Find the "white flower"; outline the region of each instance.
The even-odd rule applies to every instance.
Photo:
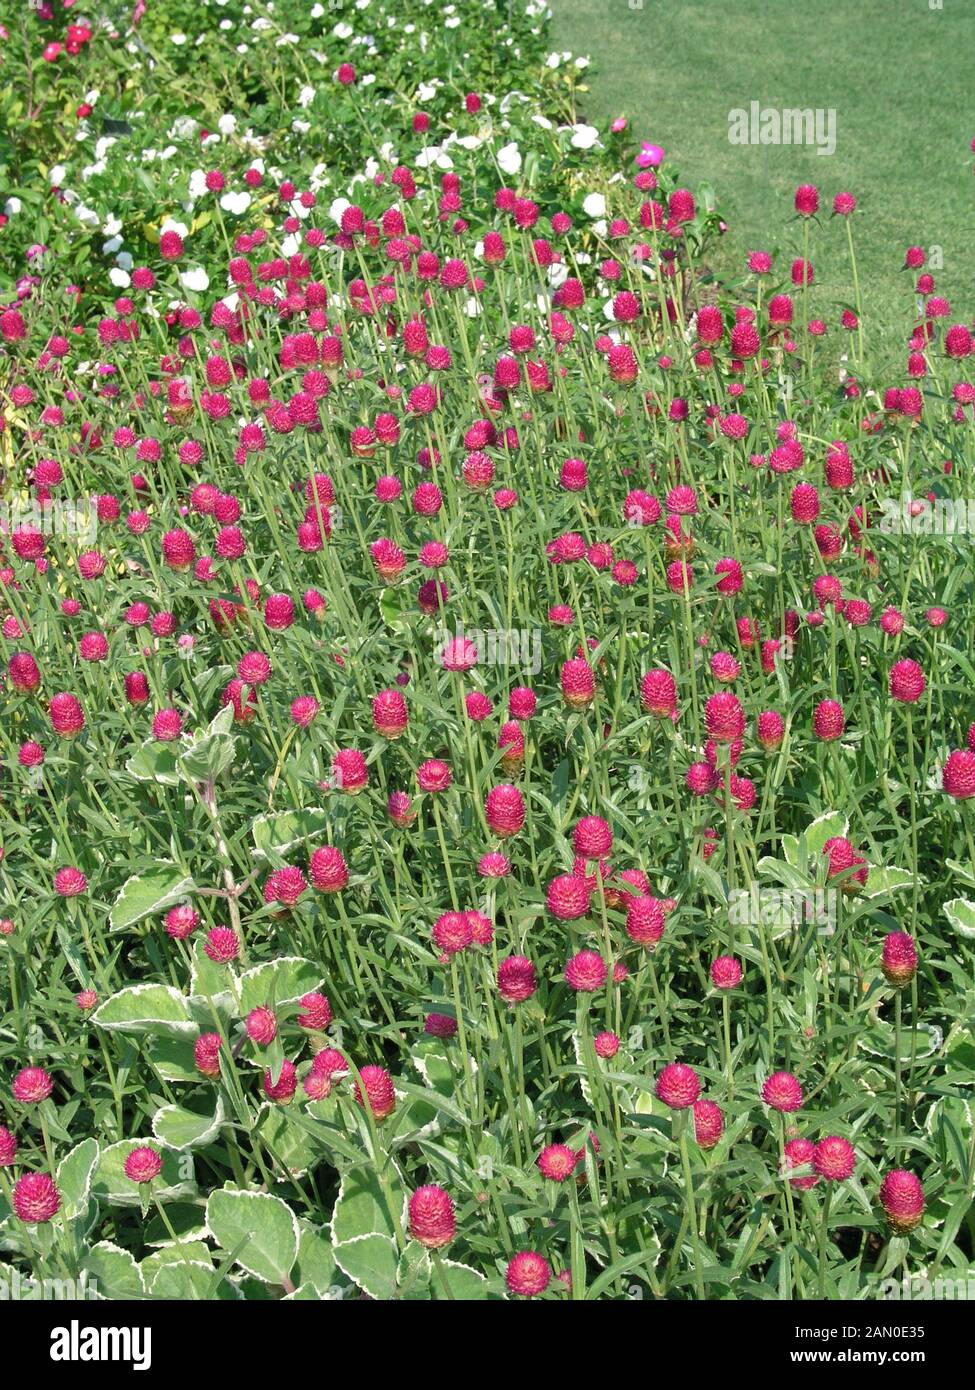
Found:
[[[118,236],[113,236],[104,242],[102,249],[104,255],[112,255],[120,249],[122,245],[122,238]]]
[[[299,92],[298,103],[303,109],[311,104],[315,97],[316,91],[313,86],[303,86]]]
[[[506,145],[497,152],[497,162],[502,172],[508,175],[516,175],[522,167],[522,159],[516,143],[512,142]]]
[[[576,58],[575,65],[577,69],[582,70],[589,66],[590,60],[587,56],[581,56]]]
[[[252,199],[250,194],[244,190],[237,192],[228,192],[222,195],[219,201],[222,209],[236,215],[242,215],[251,204]]]
[[[189,196],[194,201],[205,196],[207,189],[205,172],[198,168],[193,170],[189,182]]]
[[[187,36],[182,33],[176,33],[171,35],[171,42],[176,46],[183,46],[187,41]]]
[[[296,232],[283,238],[281,245],[281,254],[288,257],[295,255],[300,251],[301,245],[301,238]]]
[[[589,149],[598,143],[599,133],[597,128],[586,124],[578,124],[572,127],[573,133],[570,144],[575,148],[582,149]]]
[[[354,32],[353,27],[344,22],[340,22],[333,28],[333,35],[338,38],[344,40],[350,38]]]
[[[65,166],[61,165],[55,165],[50,171],[49,175],[50,183],[54,186],[60,186],[66,177],[67,173]]]
[[[237,118],[232,114],[228,113],[221,116],[218,121],[218,129],[224,135],[228,136],[234,133],[237,128]]]
[[[21,211],[22,207],[22,203],[19,198],[12,196],[4,203],[4,211],[8,217],[15,215]]]
[[[606,204],[604,196],[600,193],[595,192],[587,195],[583,203],[583,209],[587,216],[591,218],[600,218],[604,216],[606,211]]]
[[[435,165],[440,169],[449,170],[453,168],[453,162],[440,146],[430,146],[421,151],[416,157],[415,162],[418,168],[425,168]]]
[[[104,222],[102,230],[107,237],[115,237],[122,229],[122,221],[113,214],[109,214]]]
[[[546,60],[546,66],[550,69],[554,70],[559,66],[560,60],[560,54],[552,52]]]
[[[175,231],[182,239],[186,239],[189,234],[189,230],[186,224],[176,221],[168,216],[160,225],[160,235],[168,231]]]
[[[121,268],[115,267],[110,270],[109,275],[110,282],[117,288],[128,288],[131,283],[131,278],[127,272]]]
[[[180,281],[187,289],[199,292],[205,291],[209,285],[209,278],[205,270],[201,267],[194,267],[180,273]]]
[[[329,209],[329,215],[335,223],[340,224],[343,214],[351,205],[349,200],[345,198],[339,197],[333,201]]]

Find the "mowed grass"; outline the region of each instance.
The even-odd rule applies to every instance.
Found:
[[[866,316],[878,325],[902,327],[913,305],[902,253],[912,243],[933,251],[937,292],[946,294],[956,317],[968,322],[975,312],[975,259],[972,255],[975,111],[970,76],[975,40],[975,2],[944,0],[944,9],[929,9],[928,0],[644,0],[641,9],[630,9],[626,0],[554,0],[553,47],[593,58],[578,99],[582,115],[629,118],[632,141],[649,139],[663,146],[691,187],[709,181],[730,229],[714,267],[733,276],[750,248],[781,252],[775,269],[787,277],[789,260],[801,253],[801,228],[793,219],[792,196],[797,183],[812,182],[820,188],[822,231],[813,233],[810,254],[816,276],[818,313],[853,299],[843,221],[830,218],[831,198],[836,191],[852,191],[859,203],[854,229]],[[836,152],[829,157],[804,146],[745,146],[729,144],[729,112],[754,101],[767,108],[819,108],[836,111]]]

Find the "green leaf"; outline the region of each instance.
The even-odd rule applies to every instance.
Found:
[[[199,1082],[201,1078],[195,1065],[193,1041],[186,1037],[160,1035],[154,1038],[148,1059],[155,1070],[162,1079],[172,1082]]]
[[[324,809],[315,807],[299,809],[260,816],[252,823],[252,832],[256,853],[260,858],[285,857],[292,849],[310,839],[325,835],[328,829],[328,814]]]
[[[162,1106],[156,1113],[152,1123],[153,1134],[163,1144],[176,1151],[185,1151],[204,1146],[217,1136],[225,1119],[225,1111],[222,1098],[218,1093],[215,1113],[203,1114],[175,1105]]]
[[[975,904],[962,898],[957,898],[944,903],[943,908],[944,913],[952,927],[962,936],[969,939],[975,939]]]
[[[263,1105],[255,1130],[263,1138],[274,1155],[294,1177],[302,1175],[322,1156],[323,1146],[314,1142],[307,1129],[297,1122],[294,1113],[295,1107],[276,1104]]]
[[[161,861],[140,875],[129,878],[123,886],[110,912],[111,930],[118,931],[133,925],[148,916],[157,914],[188,896],[195,888],[194,882],[176,865],[168,861]]]
[[[234,763],[236,741],[231,735],[223,733],[205,735],[180,755],[179,767],[192,781],[199,782],[213,781]]]
[[[336,1263],[353,1282],[371,1297],[378,1300],[392,1299],[396,1293],[398,1261],[395,1240],[376,1232],[364,1234],[334,1247]]]
[[[165,1264],[158,1269],[149,1288],[150,1299],[187,1301],[217,1298],[221,1300],[235,1300],[239,1295],[225,1278],[219,1278],[211,1265],[201,1261],[181,1261],[177,1263]]]
[[[103,1298],[117,1300],[142,1299],[145,1295],[145,1287],[142,1272],[131,1254],[110,1242],[95,1243],[86,1254],[83,1261],[83,1268],[90,1277],[89,1284]]]
[[[311,1284],[321,1298],[325,1298],[340,1284],[344,1283],[337,1268],[327,1226],[317,1229],[306,1227],[300,1233],[297,1267],[294,1276],[303,1284]]]
[[[344,1173],[332,1217],[331,1236],[336,1262],[346,1275],[374,1299],[393,1298],[397,1284],[398,1255],[395,1228],[385,1193],[373,1169],[359,1167]],[[397,1170],[389,1164],[390,1199],[401,1208],[401,1224],[405,1217],[405,1193]]]
[[[62,1213],[68,1221],[86,1214],[91,1193],[92,1179],[100,1157],[98,1143],[92,1136],[80,1142],[62,1159],[57,1168],[56,1183],[62,1199]]]
[[[152,781],[165,785],[178,785],[180,781],[176,750],[172,744],[149,738],[127,761],[126,768],[132,777],[140,781]]]
[[[876,868],[870,868],[866,884],[863,890],[864,897],[870,898],[894,891],[896,889],[910,886],[913,881],[913,875],[907,870],[894,866],[881,866]]]
[[[849,827],[849,820],[841,811],[832,811],[818,817],[806,827],[803,836],[809,858],[817,863],[827,841],[832,838],[846,837]]]
[[[320,968],[306,959],[297,957],[282,957],[274,961],[265,963],[245,972],[240,979],[240,1012],[244,1017],[254,1008],[269,1005],[277,1006],[298,999],[305,994],[316,990],[322,982],[322,974]]]
[[[236,1263],[247,1272],[270,1283],[281,1284],[289,1277],[298,1254],[299,1230],[297,1221],[288,1204],[273,1195],[236,1189],[218,1189],[210,1194],[207,1204],[207,1223],[210,1231],[222,1248],[228,1251],[236,1250]]]
[[[107,1030],[135,1034],[148,1034],[163,1033],[178,1037],[195,1037],[198,1029],[189,1016],[186,999],[174,987],[161,984],[144,984],[125,988],[108,999],[92,1014],[92,1021],[99,1027]]]
[[[489,1294],[489,1284],[485,1276],[470,1266],[442,1258],[442,1263],[453,1298],[458,1301],[478,1301],[486,1299]],[[440,1297],[441,1284],[435,1270],[433,1283]]]

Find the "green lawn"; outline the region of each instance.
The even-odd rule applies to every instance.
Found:
[[[792,218],[792,191],[801,182],[817,183],[827,214],[810,255],[819,284],[820,311],[852,298],[843,225],[828,214],[834,192],[851,191],[859,201],[855,227],[866,318],[888,326],[910,311],[909,280],[900,270],[908,244],[940,249],[944,269],[931,272],[958,318],[969,320],[975,312],[972,216],[975,113],[970,70],[975,46],[975,0],[943,0],[944,9],[929,9],[928,0],[672,0],[642,0],[642,9],[630,9],[626,0],[553,0],[555,47],[593,57],[580,102],[584,114],[599,117],[627,116],[634,139],[650,139],[663,146],[690,186],[703,181],[713,184],[730,230],[718,266],[732,273],[750,248],[798,254],[801,234]],[[830,157],[805,146],[735,146],[728,140],[729,112],[755,101],[765,108],[832,108],[836,114],[836,151]]]

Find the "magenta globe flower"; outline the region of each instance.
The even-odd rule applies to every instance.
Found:
[[[641,168],[656,168],[664,161],[664,151],[660,146],[650,142],[644,141],[635,159],[636,164]]]

